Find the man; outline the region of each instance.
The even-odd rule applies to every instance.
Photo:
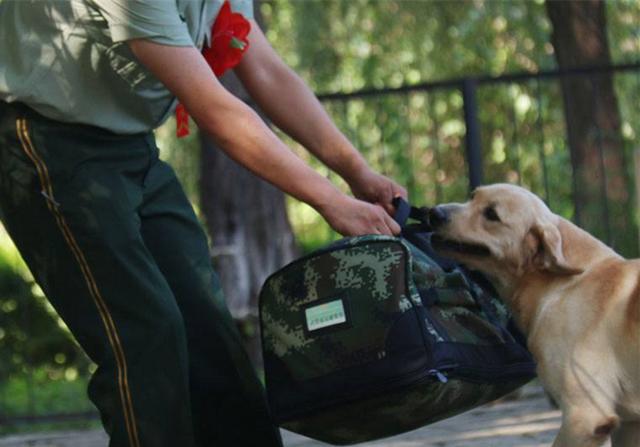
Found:
[[[112,446],[281,446],[279,434],[269,418],[261,387],[241,346],[210,263],[206,238],[171,168],[160,160],[151,131],[173,113],[177,97],[202,130],[211,135],[230,157],[289,194],[313,206],[335,230],[345,235],[398,233],[399,229],[382,206],[389,206],[393,197],[407,193],[392,181],[373,172],[347,139],[339,132],[306,85],[278,58],[253,19],[250,0],[232,0],[231,8],[251,21],[250,44],[235,71],[247,90],[274,123],[290,134],[348,182],[356,198],[346,196],[290,152],[249,107],[224,90],[200,52],[212,39],[210,30],[222,4],[222,0],[69,0],[47,1],[0,1],[0,210],[5,226],[40,285],[78,341],[98,367],[89,385],[89,396],[98,408]]]

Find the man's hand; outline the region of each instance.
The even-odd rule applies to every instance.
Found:
[[[322,206],[317,209],[333,229],[344,236],[354,236],[366,234],[395,235],[400,233],[400,227],[389,215],[382,207],[368,203],[340,194],[332,201]]]
[[[347,179],[354,196],[362,200],[380,205],[392,216],[394,212],[394,208],[392,204],[393,198],[400,197],[407,199],[407,193],[405,189],[390,179],[373,171],[367,167],[362,170],[351,177]]]

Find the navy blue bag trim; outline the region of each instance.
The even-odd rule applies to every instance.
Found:
[[[505,344],[484,346],[452,342],[440,342],[435,344],[433,348],[434,368],[446,372],[451,371],[453,376],[462,378],[473,382],[492,383],[529,376],[532,380],[535,376],[536,366],[532,359],[531,355],[523,346],[516,342],[510,342]]]
[[[433,374],[428,366],[430,362],[427,354],[424,350],[413,351],[411,356],[405,355],[392,358],[387,362],[372,362],[368,364],[360,365],[339,371],[314,379],[302,381],[296,381],[292,379],[269,383],[268,390],[269,403],[276,422],[280,423],[296,419],[308,414],[338,405],[357,401],[372,395],[410,385],[423,380],[433,380]],[[272,375],[277,371],[272,362],[270,370]],[[398,371],[398,365],[402,365],[403,371]]]

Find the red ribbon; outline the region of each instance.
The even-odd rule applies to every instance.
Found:
[[[235,67],[241,60],[243,55],[249,47],[249,42],[247,38],[251,28],[250,22],[239,13],[232,12],[229,1],[225,0],[212,27],[210,46],[203,49],[202,54],[216,76],[220,77],[229,69]],[[185,107],[179,103],[176,108],[176,120],[177,124],[176,133],[178,138],[184,137],[190,133],[189,126],[189,116]]]

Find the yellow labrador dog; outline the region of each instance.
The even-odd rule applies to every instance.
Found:
[[[538,373],[546,388],[559,403],[563,413],[562,426],[553,447],[601,447],[610,437],[614,447],[640,447],[640,260],[626,260],[604,244],[568,221],[552,213],[540,198],[522,188],[505,184],[497,184],[478,188],[466,204],[443,204],[431,209],[429,216],[435,233],[432,241],[435,249],[487,275],[512,311],[517,323],[527,336],[529,348],[538,362]]]

